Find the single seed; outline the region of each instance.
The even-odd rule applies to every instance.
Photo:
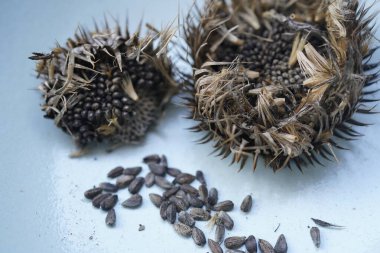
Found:
[[[204,175],[202,171],[198,170],[197,172],[196,170],[196,175],[195,175],[198,182],[202,184],[203,185],[207,185],[206,180],[205,181]]]
[[[272,246],[268,241],[261,239],[258,240],[258,245],[261,252],[264,253],[274,253],[274,250]]]
[[[133,195],[122,203],[122,206],[126,208],[136,208],[140,206],[141,206],[142,202],[142,196],[138,194],[135,194]]]
[[[221,219],[221,220],[223,224],[227,230],[232,230],[234,226],[234,221],[232,219],[226,212],[222,211],[218,213],[218,218]]]
[[[159,176],[155,176],[155,182],[157,185],[158,186],[162,188],[163,189],[167,190],[172,188],[173,186],[173,184],[172,184],[163,177]]]
[[[114,209],[112,209],[114,208],[110,209],[107,213],[105,221],[106,225],[110,226],[114,226],[114,225],[116,221],[116,214]]]
[[[189,200],[189,204],[193,207],[202,208],[204,206],[204,202],[200,199],[196,197],[189,195],[188,200]]]
[[[201,246],[203,247],[206,243],[206,239],[204,234],[203,231],[196,227],[195,226],[192,230],[192,236],[193,240],[196,245]]]
[[[199,196],[199,194],[198,190],[194,187],[190,185],[186,184],[182,185],[181,186],[181,190],[182,190],[187,193],[194,196]]]
[[[138,232],[139,231],[144,231],[145,230],[145,226],[141,224],[139,224]]]
[[[111,178],[115,178],[123,174],[123,169],[124,171],[123,167],[119,166],[117,167],[116,167],[108,172],[107,177]]]
[[[216,224],[215,235],[215,241],[219,243],[222,243],[225,235],[225,226],[222,224]]]
[[[149,197],[151,201],[156,207],[160,207],[162,202],[162,197],[159,195],[154,193],[150,193],[149,196]]]
[[[117,178],[116,181],[116,186],[120,189],[126,188],[126,187],[130,185],[130,184],[135,178],[134,176],[130,175],[124,175],[122,176]]]
[[[184,211],[186,211],[188,208],[189,204],[182,199],[180,199],[174,196],[171,196],[169,199],[176,207],[177,212]]]
[[[202,199],[205,203],[207,201],[208,195],[208,190],[206,186],[207,185],[201,184],[198,189],[199,194],[201,201]]]
[[[163,220],[166,220],[167,218],[167,210],[170,203],[169,201],[163,201],[160,206],[160,215]]]
[[[334,228],[341,229],[339,228],[343,228],[345,227],[333,224],[317,219],[311,218],[314,223],[319,226],[329,228],[329,227]]]
[[[278,239],[275,245],[274,250],[275,253],[287,253],[288,248],[285,236],[282,234],[281,234]]]
[[[257,244],[256,239],[253,235],[249,235],[245,243],[245,247],[246,247],[248,253],[257,253]]]
[[[182,199],[187,199],[187,195],[186,192],[182,191],[184,190],[181,190],[177,191],[177,192],[175,196]]]
[[[315,227],[312,227],[310,230],[310,234],[313,242],[315,246],[315,247],[319,248],[320,246],[321,241],[320,240],[320,232],[319,228]]]
[[[105,191],[108,192],[116,192],[118,191],[118,187],[114,184],[106,182],[101,183],[99,184],[99,188],[100,188]]]
[[[102,210],[108,211],[109,210],[113,208],[116,204],[118,200],[118,196],[116,195],[112,195],[108,197],[103,200],[100,205]]]
[[[172,203],[171,202],[167,208],[166,213],[166,217],[169,223],[174,224],[176,220],[176,213],[177,215],[176,206]]]
[[[246,253],[244,251],[235,249],[228,249],[227,248],[226,253]]]
[[[209,212],[201,208],[191,208],[189,212],[189,213],[193,218],[195,220],[202,221],[206,221],[210,220],[211,216]]]
[[[219,244],[211,239],[208,239],[208,245],[212,253],[223,253],[223,251]]]
[[[192,228],[185,224],[178,222],[180,223],[175,223],[174,226],[175,231],[180,235],[186,237],[190,237],[192,234]]]
[[[195,180],[195,176],[187,173],[182,173],[178,175],[177,175],[175,179],[175,183],[182,184],[180,185],[185,184],[190,184]]]
[[[154,185],[155,181],[155,175],[151,172],[149,172],[145,177],[145,186],[149,188],[150,187]]]
[[[228,200],[220,202],[213,206],[213,210],[216,211],[226,211],[224,212],[231,211],[234,207],[234,203],[232,201]]]
[[[143,167],[138,166],[136,167],[134,167],[126,168],[123,172],[124,175],[128,175],[137,176],[140,172],[141,174],[142,168]]]
[[[234,237],[229,237],[224,240],[224,244],[226,248],[231,249],[237,249],[241,247],[245,242],[246,241],[246,237],[244,236],[232,236]]]
[[[96,197],[97,196],[102,193],[103,189],[102,191],[102,188],[96,187],[97,188],[93,188],[88,190],[84,192],[84,196],[88,199],[92,199]]]
[[[144,184],[144,178],[142,177],[136,177],[130,184],[128,188],[129,192],[132,194],[138,193]]]
[[[177,177],[178,175],[182,173],[179,169],[175,168],[167,168],[167,174],[168,174],[173,177]]]
[[[101,194],[95,197],[92,201],[92,205],[97,208],[100,208],[100,206],[103,200],[112,195],[109,193],[104,193],[102,194]]]
[[[170,197],[176,193],[180,188],[179,186],[174,186],[167,190],[163,193],[163,197],[166,199]]]
[[[181,211],[178,215],[178,221],[190,227],[193,227],[195,225],[195,221],[191,215],[185,211]]]
[[[247,195],[243,200],[240,207],[241,211],[245,212],[249,212],[251,210],[252,204],[252,199],[251,195]]]
[[[211,188],[208,193],[208,197],[207,201],[211,206],[215,205],[218,201],[218,190],[217,192],[216,188]]]
[[[155,154],[151,154],[153,155],[149,155],[143,158],[143,162],[147,164],[152,163],[159,163],[161,159],[159,155]]]
[[[168,163],[167,158],[164,154],[163,156],[162,154],[160,164],[166,168],[168,167]]]
[[[148,166],[150,171],[156,175],[161,176],[165,175],[166,171],[166,167],[160,164],[153,163],[149,163]]]

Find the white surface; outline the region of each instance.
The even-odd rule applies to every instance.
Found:
[[[69,159],[67,155],[74,150],[70,138],[54,127],[53,122],[43,119],[38,106],[41,101],[35,88],[39,82],[33,76],[34,63],[26,59],[32,51],[47,51],[56,41],[62,42],[73,33],[79,22],[85,25],[91,25],[92,17],[102,17],[104,10],[123,19],[128,8],[130,23],[134,28],[144,11],[145,20],[159,25],[174,19],[178,6],[177,0],[153,1],[124,1],[120,0],[106,1],[58,1],[38,0],[33,1],[0,1],[1,56],[0,61],[0,98],[1,110],[0,139],[0,188],[1,196],[0,219],[0,252],[20,253],[29,252],[49,253],[78,252],[208,252],[207,246],[203,248],[196,247],[190,239],[180,238],[169,225],[161,220],[157,209],[152,205],[147,197],[148,192],[160,192],[157,188],[143,189],[144,205],[137,211],[124,209],[118,204],[117,209],[117,227],[110,229],[104,225],[105,213],[92,207],[83,197],[83,192],[94,184],[105,180],[108,170],[117,165],[129,166],[138,165],[144,155],[157,152],[167,154],[170,165],[192,173],[201,168],[205,173],[209,186],[216,186],[220,192],[220,199],[232,199],[237,206],[231,215],[235,221],[235,229],[226,235],[254,235],[258,238],[263,238],[274,244],[279,234],[285,233],[291,253],[318,252],[378,252],[380,243],[380,190],[379,186],[380,172],[378,162],[380,121],[376,115],[365,118],[376,125],[360,129],[366,136],[357,141],[347,144],[351,151],[339,153],[340,163],[326,163],[326,167],[306,168],[303,175],[297,171],[284,170],[276,174],[260,165],[253,175],[249,165],[240,173],[236,173],[238,166],[228,167],[228,162],[207,154],[212,151],[211,144],[197,146],[194,142],[200,135],[188,132],[185,128],[194,125],[191,121],[181,118],[187,111],[177,107],[171,107],[155,131],[149,135],[143,145],[123,148],[111,154],[101,152],[79,159]],[[307,226],[313,225],[310,216],[346,226],[344,230],[321,229],[322,245],[317,251],[312,244]],[[254,197],[253,211],[247,215],[240,213],[238,206],[245,195],[251,193]],[[123,191],[118,195],[122,201],[128,196],[128,191]],[[138,224],[146,225],[145,231],[138,232]],[[192,1],[181,1],[181,7],[189,6]],[[213,234],[201,225],[207,236]],[[279,222],[281,226],[276,234],[274,230]]]

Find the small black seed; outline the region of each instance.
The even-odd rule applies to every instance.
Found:
[[[143,162],[148,164],[149,163],[159,163],[161,159],[159,155],[155,154],[151,154],[153,155],[149,155],[143,158]]]
[[[159,195],[154,193],[150,193],[149,196],[149,197],[151,201],[156,207],[160,207],[162,202],[162,197]]]
[[[143,167],[138,166],[136,167],[134,167],[126,168],[123,172],[124,175],[131,175],[135,176],[139,174],[140,172],[141,174],[142,168]]]
[[[190,184],[195,180],[195,176],[187,173],[180,173],[180,174],[176,176],[175,181],[176,183],[181,184]]]
[[[206,221],[210,220],[211,216],[209,212],[201,208],[191,208],[189,212],[189,213],[193,218],[194,220],[201,221]]]
[[[115,225],[116,221],[116,214],[114,209],[113,208],[111,209],[107,212],[107,215],[105,221],[106,225],[111,226],[111,227]]]
[[[174,196],[171,196],[169,199],[171,202],[175,204],[177,212],[184,211],[186,211],[188,208],[189,204],[182,199],[178,198]]]
[[[124,175],[122,176],[117,178],[116,182],[116,186],[120,189],[126,188],[135,178],[134,176],[130,175]]]
[[[116,192],[118,191],[118,187],[114,184],[106,182],[102,182],[104,183],[99,184],[99,188],[100,188],[105,191],[108,192]]]
[[[249,212],[251,210],[252,204],[252,199],[251,195],[247,195],[244,199],[240,207],[241,211],[245,212]]]
[[[95,188],[93,188],[88,190],[84,192],[84,196],[88,199],[92,199],[96,197],[97,196],[102,193],[103,190],[101,188],[97,187]]]
[[[156,175],[161,176],[165,175],[166,169],[166,167],[160,164],[153,163],[149,163],[148,166],[150,170],[150,171]]]
[[[195,226],[192,230],[192,236],[193,240],[196,245],[201,246],[203,247],[206,243],[206,239],[204,234],[203,231],[196,227]]]
[[[208,190],[206,186],[207,185],[201,184],[198,189],[199,194],[201,201],[202,199],[205,203],[207,201],[208,195]]]
[[[188,199],[189,201],[189,203],[192,207],[201,208],[204,206],[204,202],[200,199],[194,196],[189,195]]]
[[[149,188],[150,187],[154,185],[155,181],[155,175],[151,172],[149,172],[145,177],[145,186]]]
[[[190,237],[192,234],[192,228],[185,224],[181,223],[175,223],[174,226],[175,231],[180,235],[186,237]]]
[[[198,170],[197,172],[196,170],[196,179],[203,185],[207,185],[206,180],[205,180],[203,172]]]
[[[211,188],[208,193],[208,201],[207,199],[208,204],[212,206],[216,204],[218,201],[218,190],[217,192],[216,188]]]
[[[163,201],[160,206],[160,215],[163,220],[166,220],[167,218],[167,209],[170,204],[170,202],[168,201]]]
[[[199,193],[197,189],[190,185],[186,184],[182,185],[181,186],[181,190],[182,190],[187,193],[193,196],[199,196]]]
[[[288,248],[285,236],[282,234],[281,234],[278,239],[275,245],[274,249],[275,253],[287,253]]]
[[[224,240],[224,244],[226,248],[231,249],[237,249],[241,247],[245,242],[246,241],[246,237],[244,236],[232,236],[234,237],[229,237]]]
[[[108,211],[109,210],[113,208],[116,204],[118,200],[118,196],[116,195],[112,195],[108,197],[103,200],[100,205],[102,210]]]
[[[173,195],[177,193],[177,191],[181,188],[178,186],[174,186],[164,192],[162,196],[166,199],[167,199]]]
[[[232,201],[228,200],[220,202],[213,206],[213,210],[216,211],[226,211],[224,212],[231,211],[234,207],[234,203]]]
[[[122,203],[122,206],[128,208],[136,208],[140,206],[141,206],[143,200],[141,195],[137,194],[135,194],[133,195]]]
[[[315,227],[312,227],[310,230],[310,234],[313,242],[315,246],[315,247],[319,248],[320,246],[321,241],[320,240],[320,232],[319,228]]]
[[[258,243],[260,251],[263,253],[274,253],[274,250],[271,244],[265,240],[261,239],[259,239]]]
[[[247,239],[245,243],[245,247],[246,247],[248,253],[257,253],[257,243],[256,238],[252,235],[250,235]]]
[[[92,205],[97,208],[100,208],[100,206],[103,200],[112,195],[109,193],[104,193],[102,194],[101,194],[95,197],[92,201]]]
[[[122,168],[124,167],[119,166],[109,171],[107,175],[110,178],[115,178],[121,175],[122,175],[124,169]]]
[[[138,193],[144,184],[144,178],[142,177],[136,177],[130,184],[128,188],[129,192],[132,194]]]
[[[223,241],[225,233],[225,226],[222,224],[216,224],[215,235],[215,241],[221,244]]]
[[[218,217],[222,222],[222,223],[225,227],[226,229],[231,230],[233,229],[234,225],[234,221],[232,219],[226,212],[222,211],[218,213]]]

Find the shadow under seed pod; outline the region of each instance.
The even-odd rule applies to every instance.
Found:
[[[212,206],[216,204],[218,201],[218,192],[216,188],[212,188],[209,190],[207,202]]]
[[[195,174],[197,181],[198,179],[199,184],[200,182],[201,184],[206,186],[207,185],[204,175],[202,171],[198,170],[197,172],[196,170],[196,176]]]

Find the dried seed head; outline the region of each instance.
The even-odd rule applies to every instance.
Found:
[[[274,250],[275,253],[287,253],[288,248],[285,236],[282,234],[281,234],[278,239],[275,245]]]
[[[247,239],[245,243],[245,247],[246,247],[248,253],[257,253],[257,245],[256,238],[252,235],[250,235]]]
[[[136,208],[141,206],[143,200],[141,195],[137,194],[135,194],[133,195],[122,203],[122,206],[128,208]]]
[[[224,244],[226,248],[231,249],[237,249],[241,247],[245,243],[246,239],[246,237],[244,236],[232,236],[234,237],[229,237],[224,240]]]
[[[192,237],[195,244],[199,246],[204,246],[206,243],[206,238],[203,232],[203,231],[196,227],[195,226],[192,230]]]
[[[117,189],[122,189],[127,187],[135,178],[134,176],[130,175],[123,175],[125,176],[121,176],[116,179],[116,186],[119,188]]]
[[[108,172],[107,176],[110,178],[115,178],[123,174],[123,169],[124,171],[123,167],[119,166],[117,167],[116,167]]]
[[[107,215],[105,221],[106,225],[110,226],[114,226],[116,222],[116,214],[114,209],[113,208],[107,212]]]
[[[160,195],[152,193],[151,194],[150,192],[149,197],[151,201],[156,207],[160,207],[162,202],[162,197]]]
[[[216,242],[210,239],[208,239],[208,245],[212,253],[223,253],[223,251],[219,244]]]
[[[178,215],[178,221],[190,227],[193,227],[195,225],[195,221],[191,215],[185,211],[181,211]]]
[[[315,227],[312,227],[310,230],[310,234],[313,242],[315,246],[315,247],[319,248],[320,246],[321,241],[320,240],[320,232],[319,228]]]
[[[175,223],[174,226],[175,231],[180,235],[186,237],[190,237],[192,234],[192,228],[185,224],[181,223]]]
[[[88,190],[84,192],[84,196],[88,199],[92,199],[96,197],[97,196],[102,193],[103,189],[98,187],[94,188]]]
[[[142,177],[136,177],[130,184],[128,188],[128,189],[131,194],[135,194],[138,193],[144,184],[144,178]]]
[[[195,220],[204,221],[208,221],[211,217],[210,213],[207,211],[201,208],[191,208],[189,212],[189,213]]]
[[[128,175],[137,176],[140,172],[141,174],[142,168],[143,167],[138,166],[139,167],[134,167],[126,168],[123,172],[124,175]]]
[[[241,211],[245,212],[249,212],[251,210],[252,204],[252,199],[251,195],[247,195],[244,199],[240,207]]]
[[[273,248],[271,244],[268,242],[262,239],[259,239],[258,243],[260,251],[263,253],[275,253]]]
[[[228,200],[224,201],[218,203],[213,206],[213,210],[216,211],[226,211],[224,212],[231,211],[234,207],[234,203],[232,201]]]

